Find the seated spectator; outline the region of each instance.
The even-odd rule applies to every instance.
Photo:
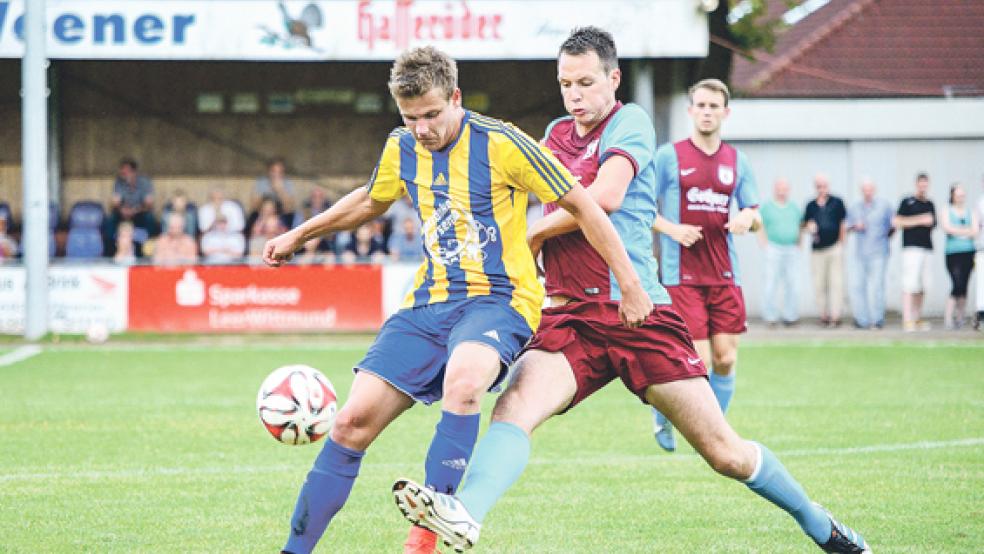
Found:
[[[342,254],[341,259],[342,263],[380,263],[384,261],[386,256],[385,245],[381,236],[374,235],[372,224],[367,223],[358,227],[353,234],[352,238],[346,246]]]
[[[199,232],[197,209],[189,201],[187,195],[183,189],[176,189],[172,197],[162,211],[162,220],[166,221],[171,213],[178,213],[183,215],[185,219],[185,225],[184,232],[189,235],[196,237]]]
[[[267,241],[279,235],[287,230],[280,218],[276,213],[269,213],[255,223],[253,232],[249,241],[249,254],[252,261],[261,261],[264,246]]]
[[[311,190],[308,197],[301,203],[301,208],[295,212],[293,220],[292,228],[297,226],[304,221],[327,210],[331,205],[326,193],[325,189],[319,186],[314,186]]]
[[[198,212],[198,224],[201,231],[205,232],[211,229],[217,214],[222,213],[226,219],[227,230],[234,232],[243,233],[245,226],[245,217],[241,205],[237,202],[232,200],[226,199],[223,191],[217,188],[210,191],[208,202],[199,207]]]
[[[388,248],[392,261],[417,262],[421,261],[423,256],[419,231],[417,230],[416,217],[404,217],[399,228],[392,233],[388,242]]]
[[[321,239],[315,238],[306,242],[303,249],[295,256],[294,261],[299,265],[330,264],[334,262],[334,256],[330,250],[323,249]]]
[[[184,215],[177,213],[171,213],[167,220],[166,231],[157,239],[153,253],[153,262],[158,265],[177,265],[194,263],[197,258],[197,246],[194,238],[184,232],[185,226]]]
[[[106,245],[106,250],[110,251],[115,243],[117,227],[121,221],[131,221],[135,227],[143,228],[149,237],[159,234],[159,228],[152,211],[154,203],[154,188],[152,182],[147,176],[138,173],[138,164],[133,158],[123,158],[119,165],[117,178],[114,183],[112,196],[110,204],[110,215],[104,221],[103,238]]]
[[[211,228],[201,237],[201,250],[206,263],[221,264],[233,263],[242,261],[245,249],[245,239],[242,233],[230,229],[225,214],[219,211]]]
[[[132,222],[124,221],[119,224],[117,231],[115,253],[113,257],[114,262],[121,265],[133,265],[136,261],[136,248],[134,238],[134,227]]]
[[[8,235],[8,218],[4,215],[0,217],[0,261],[8,260],[17,256],[18,252],[18,245],[17,241]]]
[[[286,175],[286,161],[280,157],[275,157],[268,161],[266,174],[257,179],[251,203],[251,216],[259,212],[261,203],[268,199],[276,202],[278,213],[283,216],[285,225],[293,222],[293,215],[296,205],[294,184]]]
[[[258,227],[271,216],[275,216],[281,220],[281,226],[286,227],[281,218],[281,214],[278,209],[276,202],[271,199],[266,199],[261,202],[257,211],[250,215],[247,225],[248,232],[247,239],[251,239],[256,235]]]

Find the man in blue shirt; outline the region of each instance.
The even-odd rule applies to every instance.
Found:
[[[894,230],[892,225],[893,211],[892,207],[886,200],[875,197],[876,187],[871,178],[864,178],[861,184],[862,199],[851,207],[848,212],[847,229],[855,235],[851,274],[850,300],[856,327],[864,329],[871,328],[881,329],[884,324],[885,300],[885,274],[889,252],[889,240]]]

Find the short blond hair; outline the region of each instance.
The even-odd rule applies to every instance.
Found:
[[[723,94],[724,98],[724,105],[727,106],[730,99],[730,93],[726,84],[721,80],[713,78],[707,78],[709,79],[704,79],[691,86],[688,92],[691,104],[693,103],[693,99],[695,92],[699,89],[704,89]]]
[[[432,46],[425,46],[411,49],[401,54],[395,61],[391,69],[388,86],[393,98],[413,98],[422,96],[436,87],[443,92],[446,99],[449,99],[458,85],[458,74],[456,62],[448,55]]]

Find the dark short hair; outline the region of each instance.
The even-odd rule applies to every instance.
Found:
[[[275,165],[282,165],[286,169],[287,165],[286,160],[283,156],[275,156],[268,159],[266,163],[267,170],[271,168]]]
[[[916,178],[917,181],[922,180],[929,180],[929,176],[927,172],[921,172],[917,173]]]
[[[132,157],[123,157],[120,161],[118,165],[120,167],[124,166],[129,166],[131,169],[136,170],[138,169],[138,164],[136,160]]]
[[[590,51],[595,52],[599,58],[606,73],[610,72],[618,68],[617,50],[612,36],[609,32],[594,26],[587,26],[574,28],[570,35],[561,45],[558,54],[583,55]]]

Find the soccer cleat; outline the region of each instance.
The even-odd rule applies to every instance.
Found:
[[[437,546],[437,538],[436,534],[428,529],[414,525],[410,529],[408,536],[404,544],[404,554],[435,554]]]
[[[659,412],[653,409],[654,423],[654,432],[655,438],[660,447],[667,452],[674,452],[676,444],[672,424],[668,419]]]
[[[826,513],[830,521],[832,530],[830,538],[823,544],[817,543],[822,550],[829,553],[858,554],[869,554],[872,552],[870,548],[859,533],[836,520],[828,511],[818,504],[814,504]]]
[[[396,504],[405,517],[412,523],[436,533],[446,545],[451,547],[456,552],[462,552],[473,547],[479,537],[481,525],[473,519],[461,503],[454,496],[438,493],[429,488],[406,479],[400,479],[395,482],[392,489]]]

